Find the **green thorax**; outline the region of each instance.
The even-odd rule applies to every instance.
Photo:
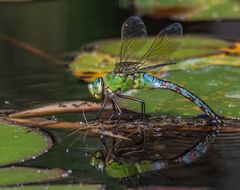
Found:
[[[143,77],[144,73],[141,73],[133,75],[128,75],[120,74],[108,73],[104,78],[105,83],[110,90],[114,92],[117,91],[127,91],[131,89],[145,89],[149,88],[149,85]]]

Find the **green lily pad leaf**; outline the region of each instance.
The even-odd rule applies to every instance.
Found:
[[[82,52],[74,61],[70,63],[70,69],[74,76],[78,77],[88,82],[94,80],[96,77],[103,76],[108,72],[112,70],[116,62],[119,55],[120,46],[121,44],[120,40],[111,40],[106,41],[102,41],[93,45],[96,48],[91,52]],[[177,51],[173,55],[173,60],[178,62],[195,58],[207,57],[211,55],[225,55],[225,53],[231,53],[235,54],[240,51],[240,48],[235,48],[236,44],[234,45],[226,41],[213,38],[197,36],[185,36],[182,40],[182,47]],[[147,43],[146,47],[152,43],[153,39],[150,37]],[[176,67],[163,67],[163,69],[173,69]],[[138,52],[140,58],[144,53],[143,51]],[[167,70],[162,70],[163,73]],[[234,48],[228,48],[232,46]],[[203,64],[204,66],[207,64]]]
[[[86,81],[91,81],[100,76],[102,76],[113,69],[115,62],[116,62],[114,57],[109,54],[98,52],[94,52],[96,51],[92,52],[84,52],[79,55],[70,65],[70,71],[71,69],[73,75],[78,77]]]
[[[5,186],[21,184],[37,183],[41,182],[52,181],[61,178],[67,177],[68,175],[69,174],[61,169],[44,169],[25,167],[8,167],[6,168],[1,168],[0,171],[0,186]]]
[[[22,162],[29,159],[34,159],[48,150],[52,145],[52,141],[49,136],[38,130],[34,130],[30,128],[14,125],[12,125],[4,123],[0,123],[0,150],[1,154],[0,159],[0,166],[6,165],[18,162]]]
[[[182,40],[181,48],[174,53],[173,56],[174,59],[185,59],[195,57],[201,57],[205,55],[213,54],[218,53],[221,48],[230,46],[231,44],[232,43],[226,41],[214,38],[212,38],[204,36],[184,36],[183,35]],[[120,50],[121,42],[120,40],[108,40],[106,41],[102,41],[98,43],[97,44],[95,49],[100,51],[103,52],[109,53],[113,55],[119,55]],[[152,44],[155,38],[153,37],[148,37],[147,44],[143,47],[147,48]],[[144,55],[145,51],[144,49],[138,53],[140,58]],[[180,53],[176,55],[177,52],[181,52]]]
[[[216,1],[198,0],[193,1],[189,0],[180,0],[182,1],[176,0],[131,0],[133,1],[132,5],[134,5],[135,9],[142,14],[145,14],[156,18],[167,17],[175,19],[188,20],[204,20],[227,19],[240,19],[240,5],[239,1],[233,0],[220,0]],[[127,8],[131,5],[128,3],[127,5],[126,1],[120,1],[126,3],[122,4],[122,8]]]
[[[174,65],[170,65],[162,68],[159,74],[163,74],[168,71],[181,70],[193,70],[200,69],[206,67],[210,65],[216,65],[240,67],[240,65],[239,58],[235,56],[229,56],[222,54],[218,54],[220,55],[216,55],[199,58],[180,61],[176,64]]]
[[[34,185],[28,186],[14,187],[0,188],[3,190],[47,190],[45,189],[50,190],[104,190],[105,188],[104,186],[98,185],[86,185],[80,184],[82,185],[48,185],[42,186],[44,185],[32,186]]]
[[[201,69],[190,72],[185,70],[183,71],[173,71],[166,73],[166,75],[162,78],[176,83],[184,87],[200,97],[202,99],[218,114],[224,116],[236,118],[240,118],[240,69],[236,69],[235,67],[219,66],[213,66],[203,69]],[[169,90],[163,89],[156,89],[154,90],[147,90],[149,91],[140,90],[131,92],[131,94],[139,98],[144,99],[146,103],[146,107],[148,112],[157,112],[167,114],[171,114],[191,116],[198,115],[202,113],[199,108],[192,103],[188,100],[181,96]],[[134,109],[138,109],[140,105],[137,105],[127,102],[127,105],[133,107]]]

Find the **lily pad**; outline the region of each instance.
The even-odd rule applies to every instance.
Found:
[[[50,190],[104,190],[105,188],[104,186],[98,185],[85,185],[81,184],[83,185],[48,185],[42,186],[44,185],[38,186],[32,186],[34,185],[29,186],[13,187],[14,188],[9,187],[5,188],[0,188],[3,190],[47,190],[45,189]]]
[[[204,20],[227,19],[240,19],[240,5],[239,1],[233,0],[220,0],[216,1],[198,0],[193,1],[189,0],[180,0],[182,1],[176,0],[132,0],[132,4],[136,10],[142,14],[145,14],[157,18],[166,17],[175,19],[188,20]],[[131,4],[129,3],[122,3],[122,8],[128,8]],[[126,2],[125,0],[120,2]]]
[[[219,52],[220,48],[227,47],[233,44],[224,40],[222,40],[205,36],[187,36],[187,35],[182,37],[182,39],[181,48],[177,51],[173,54],[173,58],[176,59],[185,59],[189,57],[200,57],[204,55],[213,54]],[[120,40],[108,40],[104,41],[98,42],[95,49],[103,52],[112,54],[113,55],[119,55],[120,50],[121,42]],[[148,37],[148,39],[146,42],[147,44],[143,47],[149,47],[153,42],[155,38],[154,37]],[[139,56],[140,57],[145,53],[144,48],[142,52],[140,49]],[[183,52],[176,55],[177,52],[180,52],[178,51],[183,51]],[[195,51],[198,50],[200,51]]]
[[[0,123],[0,150],[1,154],[0,159],[0,166],[6,165],[18,162],[22,162],[29,159],[34,159],[48,150],[52,145],[52,141],[49,136],[38,130],[34,130],[30,128],[14,125],[12,125],[4,123]]]
[[[219,114],[224,116],[240,118],[239,91],[240,91],[239,84],[240,64],[239,60],[240,50],[240,46],[238,42],[232,43],[222,40],[207,37],[195,36],[185,36],[182,40],[182,45],[181,49],[175,52],[173,56],[173,60],[176,60],[177,64],[163,67],[158,72],[154,74],[161,78],[172,81],[185,87],[203,99],[214,110]],[[191,116],[201,114],[201,111],[190,102],[182,97],[172,92],[165,90],[154,90],[152,91],[135,91],[133,94],[146,100],[148,112],[159,112],[169,114],[177,114]],[[96,59],[90,62],[84,61],[84,56],[79,55],[78,59],[77,59],[71,63],[70,67],[75,73],[78,71],[78,77],[82,77],[81,75],[86,69],[90,75],[81,79],[88,81],[92,80],[95,76],[103,76],[114,68],[115,61],[111,56],[119,56],[120,40],[114,40],[112,41],[102,41],[95,44],[95,51],[91,52],[86,52],[90,57],[91,55],[104,57],[104,54],[110,56],[111,59],[106,59],[106,63],[100,62]],[[209,66],[216,66],[216,65],[225,67],[214,67],[210,68]],[[152,40],[150,36],[148,43],[151,44]],[[138,105],[132,107],[135,109],[139,107]],[[138,55],[141,56],[141,50]],[[105,66],[101,66],[103,63]],[[161,99],[159,97],[161,93]],[[127,105],[132,105],[131,103]]]
[[[240,74],[240,70],[233,67],[221,66],[213,66],[193,71],[190,72],[185,70],[183,71],[173,71],[166,73],[163,79],[171,81],[176,83],[184,87],[200,97],[216,112],[220,115],[229,117],[240,118]],[[158,89],[154,90],[150,90],[144,91],[145,90],[134,91],[130,94],[145,100],[146,102],[148,112],[159,112],[167,114],[171,114],[191,116],[198,115],[202,113],[195,105],[188,100],[181,96],[169,90],[163,89]],[[134,109],[139,109],[139,104],[138,106],[129,102],[128,105],[132,105]]]
[[[6,186],[11,185],[24,184],[35,183],[57,180],[55,179],[63,178],[68,176],[68,173],[60,169],[44,169],[25,167],[9,167],[5,168],[1,168],[0,171],[0,186]]]
[[[117,57],[119,56],[120,44],[121,46],[120,40],[109,40],[107,41],[102,41],[94,45],[94,51],[90,52],[82,52],[74,61],[70,63],[70,69],[74,76],[78,77],[87,82],[94,80],[97,76],[104,76],[108,72],[109,72],[113,69],[114,65],[117,61]],[[215,55],[221,56],[226,54],[240,52],[240,51],[237,45],[226,41],[213,38],[206,37],[200,36],[185,36],[182,40],[182,45],[180,49],[173,54],[173,60],[177,62],[187,60]],[[162,71],[163,72],[170,69],[178,69],[178,63],[175,68],[174,66],[168,67],[164,67]],[[152,43],[153,38],[149,37],[148,44]],[[143,55],[144,51],[139,51],[139,58]],[[231,59],[236,62],[236,57]],[[229,63],[223,61],[222,64]],[[207,64],[201,64],[204,66]]]
[[[78,77],[86,81],[91,81],[100,76],[102,76],[113,69],[114,63],[116,62],[114,57],[109,54],[98,52],[94,52],[84,52],[79,55],[70,65],[70,69],[73,75]]]

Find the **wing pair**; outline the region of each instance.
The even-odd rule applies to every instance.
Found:
[[[143,22],[140,18],[136,16],[132,16],[127,19],[122,25],[121,36],[122,42],[120,52],[120,60],[116,65],[114,71],[116,73],[120,73],[131,74],[156,70],[160,67],[168,64],[169,59],[174,52],[180,47],[181,41],[181,37],[183,29],[180,23],[175,23],[168,26],[161,31],[153,40],[147,39],[147,33],[146,28]]]

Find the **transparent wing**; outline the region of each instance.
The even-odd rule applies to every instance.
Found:
[[[155,71],[161,67],[170,64],[169,60],[174,52],[180,47],[181,42],[181,38],[183,30],[180,23],[175,23],[170,25],[165,28],[156,36],[154,40],[145,40],[148,38],[142,38],[147,36],[145,26],[141,19],[135,16],[131,17],[124,22],[122,28],[122,45],[120,55],[120,60],[117,64],[114,71],[124,73],[133,73],[150,71],[154,70]],[[141,52],[141,55],[138,53]]]
[[[130,16],[122,25],[121,34],[121,38],[122,42],[121,43],[120,56],[120,60],[118,61],[114,70],[116,72],[126,72],[136,65],[132,62],[136,62],[137,59],[139,59],[138,53],[143,47],[146,42],[146,39],[147,33],[145,25],[141,19],[137,16]]]
[[[181,38],[183,31],[182,27],[180,23],[175,23],[168,26],[161,31],[156,37],[153,41],[144,55],[139,59],[139,63],[134,69],[139,72],[155,70],[162,66],[170,64],[169,60],[174,52],[180,47],[181,43]]]

